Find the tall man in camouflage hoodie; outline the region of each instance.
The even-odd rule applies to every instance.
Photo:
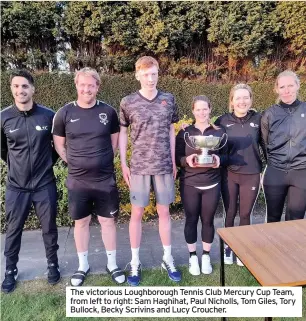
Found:
[[[178,121],[177,108],[173,94],[162,92],[156,88],[158,80],[158,63],[153,57],[145,56],[136,61],[136,78],[140,83],[142,89],[123,98],[120,105],[120,134],[119,139],[121,163],[123,176],[130,190],[130,198],[132,206],[131,218],[129,228],[132,257],[128,279],[128,283],[133,286],[139,285],[141,278],[141,264],[139,258],[139,251],[142,230],[141,222],[145,206],[149,205],[151,182],[155,193],[159,218],[159,232],[164,251],[162,262],[162,267],[167,270],[170,279],[177,282],[181,281],[181,273],[176,269],[171,252],[171,222],[169,212],[169,204],[173,202],[175,197],[174,180],[176,176],[175,155],[175,136],[174,123]],[[128,139],[128,129],[129,125],[131,129],[132,156],[130,166],[128,167],[126,158]]]

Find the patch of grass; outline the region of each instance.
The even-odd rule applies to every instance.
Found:
[[[65,292],[66,287],[69,283],[69,279],[65,278],[60,283],[55,286],[49,286],[45,280],[37,280],[18,283],[17,289],[12,293],[8,295],[1,294],[1,321],[58,321],[76,319],[74,320],[90,321],[95,320],[114,321],[114,318],[65,318]],[[210,276],[202,275],[195,277],[189,274],[188,268],[182,266],[183,280],[178,284],[174,283],[169,280],[165,271],[161,272],[160,269],[143,270],[141,286],[219,286],[219,265],[215,265],[213,273]],[[226,266],[226,286],[258,286],[257,282],[247,269],[233,265],[231,266]],[[115,286],[108,275],[89,275],[86,280],[84,286]],[[306,301],[304,298],[303,305],[303,318],[272,318],[276,321],[298,321],[306,319]],[[123,321],[144,320],[151,320],[172,321],[174,318],[118,318]],[[175,321],[215,320],[219,320],[222,318],[210,318],[175,318]],[[230,318],[231,320],[240,321],[263,321],[263,318]],[[306,298],[306,290],[304,287],[303,292],[303,297]]]

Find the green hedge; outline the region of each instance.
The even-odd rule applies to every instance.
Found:
[[[174,94],[178,102],[180,116],[186,115],[190,118],[191,114],[190,107],[193,96],[201,94],[207,95],[211,99],[213,106],[213,115],[218,115],[227,110],[229,92],[231,85],[209,84],[200,81],[182,80],[171,77],[161,77],[159,83],[159,88]],[[76,93],[73,81],[73,75],[69,74],[47,73],[35,75],[36,87],[35,101],[50,107],[56,110],[68,102],[76,99]],[[138,89],[138,83],[132,73],[126,75],[106,76],[102,76],[102,83],[98,99],[105,101],[118,109],[121,98]],[[276,97],[273,91],[273,83],[265,83],[258,82],[250,84],[254,92],[254,108],[258,110],[262,110],[274,103]],[[1,105],[2,108],[12,103],[12,99],[9,86],[9,77],[7,73],[2,73],[1,78],[1,86],[2,90]],[[303,84],[300,91],[302,99],[306,99],[306,84]]]
[[[161,77],[159,87],[163,90],[171,92],[175,95],[179,108],[180,117],[182,118],[186,115],[183,121],[187,121],[191,114],[190,108],[192,97],[201,94],[206,94],[212,101],[214,110],[213,111],[214,116],[219,115],[227,111],[228,100],[228,96],[231,85],[226,85],[208,84],[195,81],[181,80],[169,77]],[[35,100],[40,103],[50,107],[56,110],[66,103],[75,99],[75,88],[73,82],[73,76],[66,74],[41,74],[35,76],[36,84],[36,91]],[[101,92],[98,98],[118,108],[121,98],[138,89],[138,84],[133,75],[125,75],[123,76],[102,76]],[[67,168],[60,160],[54,168],[57,181],[57,185],[59,194],[58,209],[58,216],[57,220],[58,226],[64,226],[71,225],[72,222],[68,215],[67,194],[67,190],[65,186],[65,181],[67,174]],[[255,101],[254,107],[259,110],[262,110],[273,103],[276,99],[272,89],[274,84],[268,83],[253,83],[251,85],[254,91]],[[118,185],[121,198],[121,206],[120,211],[122,216],[128,217],[130,213],[129,192],[123,180],[120,168],[120,160],[118,154],[115,158],[115,165]],[[8,74],[2,72],[1,81],[2,90],[1,103],[1,108],[11,104],[12,100],[9,85]],[[6,166],[1,162],[1,222],[1,233],[6,231],[4,205]],[[151,203],[146,209],[144,217],[145,219],[155,214],[154,201],[154,194],[151,194]],[[26,228],[31,229],[39,227],[39,223],[35,215],[31,215],[26,223]],[[177,190],[176,199],[172,207],[173,210],[180,206],[180,198]],[[301,87],[301,98],[306,99],[306,86]],[[176,124],[176,130],[179,129],[180,124]]]

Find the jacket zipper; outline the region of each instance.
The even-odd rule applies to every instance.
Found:
[[[32,159],[31,146],[31,142],[29,132],[29,130],[27,118],[28,115],[26,111],[24,112],[25,116],[25,120],[27,132],[28,142],[29,150],[30,166],[31,181],[30,185],[31,189],[34,189],[33,180],[33,164]]]
[[[289,142],[289,148],[288,157],[287,168],[289,171],[290,167],[290,158],[292,145],[292,141],[291,128],[293,126],[291,126],[293,114],[291,110],[289,110],[290,117],[289,128],[289,133],[290,137]]]

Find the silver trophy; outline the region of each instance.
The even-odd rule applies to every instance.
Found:
[[[196,166],[205,167],[213,166],[214,165],[214,161],[213,156],[208,154],[209,151],[214,151],[218,150],[222,148],[226,145],[228,136],[225,132],[221,137],[213,136],[214,135],[204,136],[200,135],[190,136],[188,132],[185,132],[184,137],[185,143],[191,148],[197,151],[201,151],[201,154],[197,155],[196,158]],[[226,139],[223,145],[221,147],[220,145],[225,136]],[[187,136],[192,146],[190,146],[186,140]]]

